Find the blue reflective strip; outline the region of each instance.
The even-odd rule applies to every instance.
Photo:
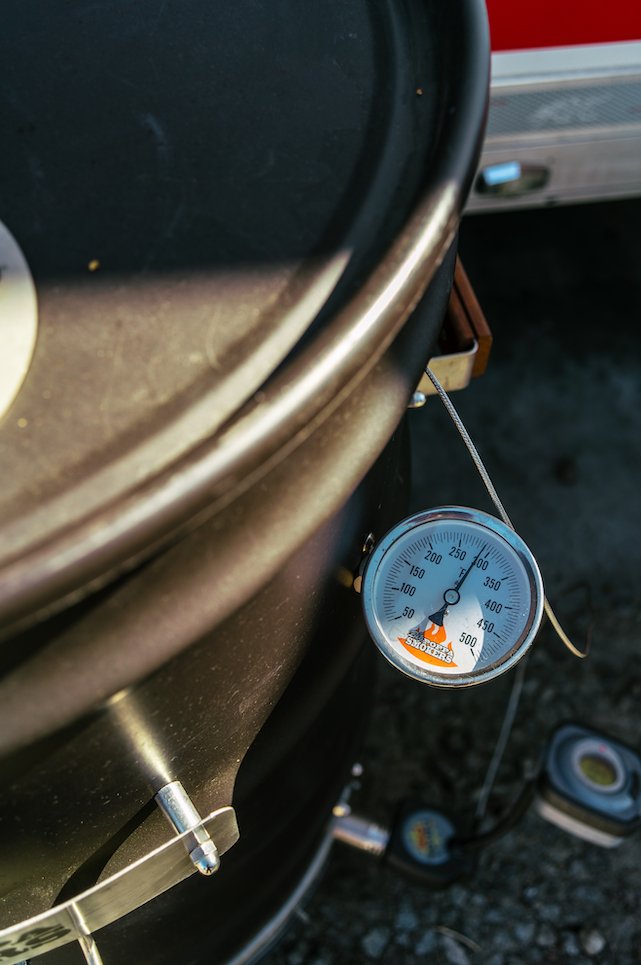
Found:
[[[491,187],[520,179],[522,175],[522,170],[520,162],[507,162],[489,166],[483,169],[482,176],[486,184]]]

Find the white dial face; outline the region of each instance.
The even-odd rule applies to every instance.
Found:
[[[378,646],[389,660],[408,674],[430,682],[473,683],[494,675],[504,664],[532,638],[540,620],[542,589],[536,564],[524,543],[493,517],[471,511],[475,519],[455,517],[455,510],[434,511],[407,520],[389,533],[375,551],[368,567],[363,591],[367,624]]]

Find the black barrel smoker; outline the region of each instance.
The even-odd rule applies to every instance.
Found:
[[[350,576],[358,565],[364,539],[402,513],[408,465],[401,420],[442,321],[451,282],[457,224],[476,162],[484,119],[488,66],[485,14],[481,0],[323,0],[312,5],[279,0],[10,3],[4,8],[0,101],[4,287],[18,282],[38,298],[19,323],[37,336],[1,422],[0,563],[0,962],[28,961],[129,963],[249,962],[272,939],[299,887],[324,851],[331,810],[347,779],[370,695],[372,664]],[[0,354],[14,352],[9,334]]]

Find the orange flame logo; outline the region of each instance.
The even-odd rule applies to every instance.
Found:
[[[424,639],[436,644],[441,644],[445,643],[447,634],[443,625],[439,626],[431,622],[429,629],[427,627],[423,633]]]
[[[423,632],[423,637],[426,642],[426,649],[422,649],[419,636],[410,633],[409,639],[400,637],[397,638],[403,647],[414,657],[424,662],[439,666],[457,667],[453,660],[453,648],[451,642],[445,643],[447,636],[444,626],[432,623]]]

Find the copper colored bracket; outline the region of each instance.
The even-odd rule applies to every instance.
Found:
[[[471,379],[480,376],[486,371],[493,339],[492,333],[460,259],[457,259],[452,290],[443,326],[439,338],[439,354],[430,359],[428,364],[448,392],[466,388]],[[424,375],[416,391],[425,395],[435,394],[435,390],[429,379]]]

